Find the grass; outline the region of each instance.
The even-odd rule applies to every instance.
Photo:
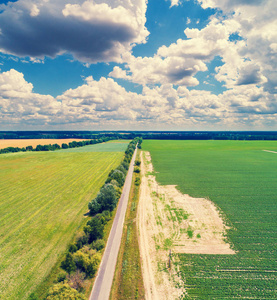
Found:
[[[67,153],[86,152],[123,152],[125,151],[130,140],[123,140],[125,141],[119,140],[121,141],[115,140],[117,141],[110,141],[106,143],[101,143],[93,145],[89,145],[84,147],[72,148],[57,150],[60,152]]]
[[[126,214],[122,239],[121,245],[118,257],[116,269],[111,293],[110,300],[127,300],[145,299],[144,294],[144,290],[140,259],[138,240],[136,219],[139,196],[139,185],[135,185],[135,178],[141,175],[134,173],[133,177],[128,206]],[[139,157],[139,150],[136,156]]]
[[[266,150],[277,151],[277,143],[273,141],[155,141],[147,141],[142,144],[143,150],[150,151],[158,182],[169,185],[176,184],[179,190],[194,197],[205,197],[211,199],[220,209],[223,213],[223,217],[230,228],[227,232],[227,238],[238,253],[235,255],[209,255],[175,254],[178,264],[179,274],[188,294],[182,297],[186,299],[276,299],[276,291],[276,189],[277,154],[261,151]],[[188,232],[188,235],[193,236],[193,232]]]
[[[72,239],[77,229],[84,224],[88,201],[95,196],[104,182],[110,170],[119,164],[123,156],[123,152],[76,152],[76,153],[58,151],[49,152],[5,154],[0,156],[0,211],[1,215],[0,224],[0,299],[25,299],[42,282],[48,277],[52,269],[60,259],[68,244]]]

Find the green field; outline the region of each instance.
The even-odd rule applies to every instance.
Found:
[[[76,231],[85,221],[84,215],[87,211],[88,201],[95,196],[104,182],[110,170],[118,165],[123,157],[123,151],[127,148],[127,143],[102,144],[102,151],[83,151],[88,147],[82,147],[82,151],[78,152],[65,151],[45,152],[32,152],[0,155],[0,280],[0,299],[24,299],[44,280],[66,248]],[[87,148],[98,147],[98,144]],[[107,152],[104,152],[107,145]]]
[[[180,254],[176,255],[180,269],[179,275],[188,294],[182,297],[186,299],[276,299],[276,280],[277,268],[276,264],[277,228],[277,153],[266,152],[261,150],[277,151],[277,142],[251,141],[143,141],[143,150],[150,151],[157,179],[162,184],[177,184],[180,191],[195,197],[208,197],[220,208],[227,224],[231,227],[227,237],[237,252],[235,255],[202,255]]]

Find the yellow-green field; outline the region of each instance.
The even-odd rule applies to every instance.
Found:
[[[118,165],[123,157],[123,151],[119,152],[118,146],[113,153],[109,148],[109,152],[86,152],[68,152],[64,151],[46,152],[33,152],[0,155],[0,280],[0,299],[26,299],[31,292],[45,279],[59,258],[66,249],[67,244],[71,241],[75,232],[84,222],[88,203],[97,193],[104,182],[110,170]]]

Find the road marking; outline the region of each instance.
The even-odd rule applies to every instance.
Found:
[[[277,153],[276,151],[265,150],[261,150],[263,151],[273,153]]]

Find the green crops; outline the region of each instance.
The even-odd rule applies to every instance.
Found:
[[[143,142],[143,150],[150,151],[158,182],[162,184],[177,184],[180,191],[195,197],[208,197],[219,207],[227,224],[231,228],[228,232],[227,237],[237,252],[237,255],[199,255],[179,254],[180,277],[188,294],[183,294],[183,299],[276,299],[276,272],[277,202],[277,153],[265,152],[261,150],[277,151],[277,142],[263,141],[152,141]]]

